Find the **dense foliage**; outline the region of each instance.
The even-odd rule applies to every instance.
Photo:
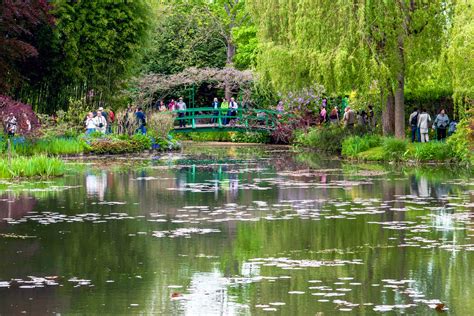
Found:
[[[103,1],[72,1],[55,0],[51,2],[52,9],[50,13],[56,18],[53,26],[45,25],[35,30],[35,39],[37,43],[39,55],[23,66],[28,68],[28,80],[15,92],[22,100],[32,103],[38,110],[51,112],[59,108],[66,108],[70,97],[80,99],[87,96],[89,102],[100,102],[112,100],[116,92],[120,90],[125,80],[131,76],[141,57],[141,53],[147,41],[151,16],[149,15],[150,9],[147,0],[140,0],[129,2]]]
[[[25,1],[3,0],[0,5],[0,94],[9,92],[14,88],[18,87],[26,74],[22,70],[20,65],[30,58],[38,56],[38,50],[35,46],[33,35],[36,29],[42,25],[48,25],[53,23],[53,19],[49,12],[50,6],[46,0],[33,0]]]
[[[453,94],[453,85],[464,96],[456,98],[463,103],[472,102],[473,85],[472,78],[472,58],[465,58],[472,54],[471,43],[467,38],[472,37],[472,4],[464,0],[449,2],[440,0],[432,1],[378,1],[368,0],[346,1],[275,1],[249,0],[250,8],[258,25],[260,45],[257,67],[264,80],[269,80],[278,90],[289,91],[302,88],[317,82],[323,84],[331,95],[354,91],[367,101],[381,105],[384,110],[384,131],[388,134],[395,132],[398,137],[405,137],[404,91],[408,90],[414,95],[424,95],[439,91],[443,94]],[[443,71],[443,56],[447,55],[452,64]],[[446,70],[459,74],[452,78],[446,75]]]

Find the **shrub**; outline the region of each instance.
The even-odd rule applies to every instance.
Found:
[[[394,138],[385,138],[383,141],[384,158],[388,161],[399,161],[404,159],[405,154],[407,150],[407,142],[408,141]]]
[[[59,176],[64,174],[65,166],[63,162],[59,159],[45,156],[30,157],[32,158],[22,157],[13,157],[10,162],[6,159],[0,159],[0,178],[8,178],[31,177],[50,177]]]
[[[348,136],[350,132],[346,129],[342,128],[338,126],[331,126],[327,127],[317,127],[309,129],[306,133],[301,133],[297,135],[296,140],[296,144],[305,147],[316,149],[319,151],[330,153],[340,153],[342,145],[343,140]]]
[[[381,145],[382,141],[381,137],[377,135],[366,135],[362,136],[351,136],[343,140],[342,145],[342,152],[341,152],[343,156],[351,158],[355,158],[358,154],[371,148],[373,148]]]
[[[456,132],[447,139],[447,143],[451,151],[453,156],[458,160],[462,162],[470,162],[473,157],[473,152],[472,152],[474,144],[474,131],[469,127],[469,123],[467,119],[463,119],[458,123]]]
[[[151,134],[153,137],[157,137],[166,138],[169,134],[173,128],[175,119],[174,113],[168,111],[166,112],[154,112],[150,113],[147,117],[147,133]]]

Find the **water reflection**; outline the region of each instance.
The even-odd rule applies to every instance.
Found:
[[[105,192],[107,188],[108,177],[107,176],[107,172],[103,171],[98,174],[97,174],[91,172],[91,173],[86,174],[85,179],[86,190],[87,194],[91,197],[96,197],[101,201],[103,201],[105,196]]]
[[[0,314],[35,313],[35,305],[22,304],[25,293],[45,303],[41,311],[77,314],[190,314],[251,314],[274,310],[282,314],[343,313],[345,308],[359,314],[373,314],[377,307],[423,315],[431,311],[427,300],[443,300],[454,314],[468,314],[474,307],[472,300],[474,279],[470,265],[473,261],[473,188],[470,172],[396,168],[388,166],[353,165],[306,155],[302,157],[286,151],[237,148],[207,152],[201,147],[199,154],[193,154],[194,148],[165,163],[156,161],[147,166],[117,168],[100,166],[91,167],[77,175],[55,180],[46,186],[58,188],[47,192],[30,187],[2,194],[0,198],[0,233],[38,236],[31,240],[8,238],[0,239],[0,252],[11,260],[0,260],[0,295],[18,303],[11,305],[0,299]],[[17,279],[25,280],[29,276],[45,277],[58,276],[58,285],[32,289],[20,288]],[[90,284],[76,288],[71,278],[90,280]]]

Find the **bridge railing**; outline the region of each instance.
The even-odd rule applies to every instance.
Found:
[[[202,121],[208,120],[211,121],[203,124],[213,124],[221,128],[227,126],[234,126],[236,125],[251,129],[254,128],[264,128],[271,129],[275,128],[279,118],[282,114],[276,111],[259,109],[245,109],[239,108],[234,110],[230,109],[215,109],[211,107],[204,107],[200,108],[191,108],[184,110],[172,111],[178,115],[175,120],[179,125],[179,122],[183,121],[194,129]],[[232,116],[232,111],[236,113]]]

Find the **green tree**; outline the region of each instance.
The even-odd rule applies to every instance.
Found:
[[[224,67],[226,58],[225,44],[222,40],[218,31],[213,27],[214,25],[205,11],[202,3],[184,2],[186,3],[176,1],[168,4],[158,4],[154,10],[155,20],[151,43],[147,49],[145,55],[142,70],[145,73],[169,74],[178,73],[189,67],[196,67],[201,68],[205,67],[218,68]]]
[[[462,116],[466,114],[468,109],[474,107],[474,14],[474,2],[471,0],[459,0],[454,10],[453,26],[449,38],[449,45],[447,49],[448,71],[447,73],[451,79],[454,103],[458,110],[458,113]]]
[[[147,0],[139,0],[130,2],[110,1],[76,1],[56,0],[52,2],[56,26],[37,30],[36,39],[39,43],[39,57],[35,65],[31,66],[29,78],[34,78],[18,92],[21,97],[34,104],[38,110],[51,112],[58,108],[63,108],[67,106],[69,98],[82,99],[93,89],[96,101],[110,101],[122,87],[124,83],[136,70],[142,55],[143,47],[147,45],[150,21],[150,8]]]
[[[279,1],[249,0],[249,7],[259,25],[260,54],[258,60],[258,68],[264,79],[270,80],[278,89],[286,91],[307,86],[315,82],[322,83],[330,93],[341,94],[355,90],[360,95],[373,95],[377,90],[384,110],[384,130],[388,135],[394,132],[397,137],[405,137],[404,93],[406,88],[416,91],[423,81],[442,82],[439,62],[442,51],[448,40],[452,11],[457,2],[437,0],[430,1],[412,0],[381,1],[367,0],[346,1],[310,0]]]

